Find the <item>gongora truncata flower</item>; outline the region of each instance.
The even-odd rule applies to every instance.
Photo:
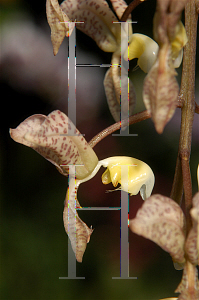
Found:
[[[68,176],[69,165],[76,165],[74,174],[74,179],[70,182],[66,198],[64,212],[64,223],[67,234],[68,233],[73,249],[76,254],[77,260],[81,263],[83,254],[92,231],[79,217],[75,209],[76,205],[79,205],[74,196],[76,187],[75,182],[75,176],[80,180],[89,176],[95,168],[98,162],[98,158],[92,148],[89,146],[84,138],[65,114],[58,110],[51,112],[48,116],[39,114],[31,116],[25,120],[15,129],[11,129],[10,132],[11,137],[17,142],[23,144],[32,148],[57,167],[58,171],[63,175]]]
[[[118,17],[118,19],[105,0],[72,0],[74,1],[67,0],[63,1],[59,7],[58,0],[47,0],[47,17],[51,30],[51,37],[54,53],[56,55],[65,35],[69,37],[72,31],[71,29],[69,33],[69,28],[73,29],[69,22],[73,22],[76,21],[76,28],[80,30],[92,38],[96,42],[100,49],[106,52],[114,52],[111,62],[112,66],[108,70],[105,76],[104,83],[105,91],[110,111],[115,121],[119,121],[121,109],[120,104],[120,98],[121,92],[120,83],[121,77],[120,73],[121,55],[121,27],[118,20],[122,15],[127,6],[126,2],[122,0],[117,0],[119,1],[112,0],[112,5]],[[129,113],[132,114],[136,101],[136,97],[133,85],[131,81],[129,81],[129,102]],[[132,24],[125,24],[128,26],[130,36],[132,33]],[[124,32],[124,37],[127,38],[126,31],[126,26]],[[128,107],[123,107],[125,114],[128,108]],[[67,26],[63,24],[67,22]],[[54,26],[56,22],[58,25]],[[127,95],[126,94],[128,100],[128,93]]]
[[[56,55],[65,35],[69,37],[75,25],[72,22],[76,21],[76,27],[89,36],[96,42],[100,49],[106,52],[114,52],[111,61],[111,66],[106,73],[104,80],[104,86],[109,108],[112,115],[115,121],[120,121],[121,108],[125,115],[132,115],[136,102],[136,96],[133,84],[128,77],[128,70],[121,75],[121,67],[124,67],[123,59],[127,61],[138,57],[138,66],[145,72],[149,72],[157,57],[159,46],[155,41],[143,34],[133,34],[131,20],[131,16],[128,17],[127,22],[131,21],[123,26],[118,22],[121,18],[127,6],[125,0],[111,0],[112,7],[116,14],[110,9],[108,3],[104,0],[65,0],[59,5],[57,0],[47,0],[47,16],[48,22],[51,28],[51,37],[54,54]],[[182,56],[177,53],[176,49],[180,43],[175,40],[175,57],[174,66],[177,67],[181,64]],[[121,96],[121,85],[123,88],[123,99],[130,99],[125,101],[125,105],[120,106]],[[128,81],[128,86],[125,86]]]
[[[17,142],[32,148],[56,166],[60,173],[68,177],[68,165],[83,165],[76,167],[76,176],[80,179],[87,177],[93,170],[98,163],[98,159],[95,153],[74,125],[65,114],[58,110],[51,112],[48,116],[39,114],[31,116],[25,120],[15,129],[10,129],[10,136]],[[69,128],[70,133],[67,132]]]
[[[152,118],[157,132],[162,133],[166,124],[170,120],[174,113],[177,105],[177,100],[179,92],[179,87],[175,77],[177,74],[172,64],[171,59],[171,49],[169,44],[165,44],[165,45],[161,47],[159,51],[157,60],[146,77],[144,82],[143,97],[144,102],[146,107]]]
[[[151,240],[157,244],[171,255],[175,267],[179,268],[180,265],[183,270],[183,277],[181,282],[175,292],[177,293],[181,293],[178,300],[195,300],[199,299],[199,289],[198,274],[196,266],[199,265],[199,222],[199,192],[193,197],[193,208],[191,209],[192,223],[192,227],[187,237],[185,233],[185,218],[182,210],[179,205],[170,198],[157,194],[158,195],[153,195],[146,200],[134,219],[130,220],[129,227],[133,232]],[[165,298],[169,300],[173,298]]]
[[[81,207],[77,199],[77,190],[80,184],[89,180],[96,175],[101,166],[108,167],[102,177],[102,182],[106,184],[112,180],[114,186],[117,186],[116,181],[121,184],[121,189],[133,195],[137,194],[140,191],[142,198],[145,199],[150,196],[154,185],[154,176],[152,171],[147,164],[139,160],[133,158],[121,156],[107,158],[103,160],[99,161],[95,153],[74,125],[66,115],[57,109],[47,116],[39,114],[31,116],[25,120],[15,129],[10,129],[10,136],[17,142],[32,148],[57,167],[58,171],[65,176],[69,176],[69,185],[66,196],[63,215],[64,226],[71,242],[72,247],[78,262],[82,262],[82,258],[93,230],[86,225],[80,218],[76,209]],[[127,167],[128,171],[122,175],[121,170],[122,166]]]
[[[181,12],[184,8],[186,0],[179,1],[171,0],[170,1],[164,0],[157,0],[157,9],[154,18],[154,36],[160,47],[156,61],[146,77],[144,82],[143,99],[146,107],[152,118],[157,132],[162,133],[166,124],[170,120],[174,113],[176,108],[179,91],[179,87],[175,77],[177,74],[175,71],[175,67],[177,67],[181,61],[183,48],[187,42],[186,30],[180,20]]]
[[[131,220],[129,225],[131,230],[136,233],[150,239],[160,246],[166,251],[170,253],[174,261],[181,263],[185,262],[184,253],[184,246],[185,236],[183,228],[184,228],[184,216],[182,211],[180,207],[174,201],[167,197],[161,196],[163,195],[156,194],[147,199],[146,201],[138,212],[135,219]]]

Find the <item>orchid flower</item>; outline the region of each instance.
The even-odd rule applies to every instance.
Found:
[[[179,92],[179,87],[175,76],[177,75],[175,68],[181,63],[182,57],[182,50],[187,42],[187,37],[185,29],[180,19],[182,10],[183,10],[187,0],[177,1],[173,1],[157,0],[157,6],[154,18],[154,36],[159,45],[158,55],[156,60],[145,79],[143,91],[143,100],[148,111],[151,115],[153,121],[157,132],[162,133],[167,122],[171,119],[174,114],[177,104]]]
[[[182,280],[175,292],[177,293],[181,293],[178,300],[194,300],[199,299],[199,285],[197,267],[199,263],[199,191],[193,198],[193,206],[190,212],[192,217],[192,227],[187,237],[185,231],[185,217],[182,210],[179,205],[170,198],[158,194],[150,196],[138,211],[136,217],[130,221],[129,228],[135,233],[149,239],[157,244],[171,255],[176,269],[184,269]],[[174,298],[166,298],[170,300]]]
[[[159,48],[158,44],[152,39],[142,34],[133,34],[131,22],[131,17],[129,16],[125,25],[122,29],[122,36],[123,40],[121,40],[121,27],[117,19],[120,20],[127,6],[125,0],[111,0],[112,7],[116,14],[111,10],[105,0],[72,0],[74,1],[67,0],[63,1],[59,7],[58,0],[47,0],[46,6],[47,8],[47,16],[48,22],[51,28],[51,37],[54,54],[56,55],[65,36],[70,36],[74,26],[69,26],[69,21],[84,22],[75,24],[77,28],[92,38],[96,42],[100,49],[106,52],[113,52],[111,62],[111,66],[108,70],[105,75],[104,83],[105,91],[110,111],[115,121],[120,121],[121,105],[120,107],[121,86],[125,86],[126,82],[125,77],[128,76],[128,70],[122,79],[120,72],[120,65],[123,66],[123,59],[127,61],[138,57],[138,66],[145,72],[149,72],[156,60]],[[128,111],[131,116],[136,103],[136,94],[131,80],[129,80],[129,94],[124,95],[126,99],[130,100],[121,107],[126,115]],[[174,67],[178,67],[181,63],[182,57],[182,50],[184,43],[180,43],[178,38],[174,38],[173,41],[172,55],[174,63]],[[127,44],[129,39],[129,47],[127,46],[125,51],[121,54],[121,45],[125,43]],[[184,34],[183,27],[185,26],[181,25],[178,31],[178,37]],[[125,90],[128,91],[128,86]]]
[[[60,173],[65,176],[69,176],[69,185],[66,196],[63,215],[64,225],[66,232],[68,235],[74,252],[76,256],[77,261],[81,263],[86,246],[89,241],[93,230],[86,225],[79,217],[76,208],[80,207],[77,197],[77,190],[80,184],[89,180],[95,176],[101,166],[108,168],[102,176],[102,182],[106,184],[112,181],[113,185],[121,184],[121,189],[135,196],[139,191],[144,200],[151,195],[154,184],[154,175],[150,167],[145,163],[136,159],[123,156],[111,157],[99,161],[93,149],[88,144],[84,138],[65,114],[58,110],[52,112],[47,116],[39,114],[31,116],[25,120],[15,129],[10,129],[10,134],[13,140],[17,142],[32,148],[53,164],[54,164]],[[129,168],[122,176],[122,166]],[[71,170],[70,166],[76,168]]]

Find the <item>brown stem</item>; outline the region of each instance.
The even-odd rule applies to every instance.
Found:
[[[176,200],[174,201],[180,205],[181,205],[183,192],[183,184],[182,171],[181,160],[179,155],[178,153],[176,164],[175,174],[174,177],[173,184],[170,196],[171,199]]]
[[[103,139],[112,133],[118,130],[123,127],[127,126],[128,124],[128,118],[126,119],[125,119],[120,122],[115,123],[112,125],[108,127],[99,133],[94,137],[90,140],[89,144],[92,148]],[[145,110],[146,111],[141,112],[129,117],[129,126],[130,125],[134,124],[147,119],[151,117],[149,113]]]
[[[120,20],[121,21],[125,22],[126,21],[127,21],[129,14],[131,14],[132,11],[140,4],[146,0],[135,0],[131,2],[126,9],[123,14]]]
[[[173,186],[172,189],[172,197],[175,201],[179,203],[179,199],[176,198],[177,193],[182,194],[182,181],[183,181],[185,200],[185,204],[188,224],[187,227],[187,232],[189,231],[191,224],[191,219],[189,213],[192,203],[192,187],[190,170],[189,163],[191,148],[192,128],[195,109],[195,66],[196,44],[197,24],[197,20],[198,16],[196,11],[195,0],[189,0],[186,5],[185,10],[185,26],[188,38],[188,42],[185,47],[184,51],[183,66],[181,86],[180,93],[182,99],[183,97],[181,112],[181,128],[179,146],[178,156]],[[181,161],[181,165],[180,167],[179,161]],[[180,173],[181,173],[182,171],[182,177]]]
[[[181,97],[179,95],[177,107],[180,108],[182,108],[183,104],[183,99],[179,98]],[[199,106],[195,101],[195,113],[199,114]]]

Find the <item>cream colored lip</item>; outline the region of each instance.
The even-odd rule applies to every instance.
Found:
[[[102,175],[102,180],[104,184],[112,182],[115,188],[119,182],[122,190],[127,192],[131,195],[135,195],[140,192],[141,196],[144,200],[150,196],[154,185],[155,179],[154,175],[150,167],[145,163],[137,159],[131,157],[121,156],[117,156],[115,157],[110,157],[99,162],[101,164],[106,167],[109,172],[108,174],[107,171]],[[106,180],[103,176],[106,176]]]

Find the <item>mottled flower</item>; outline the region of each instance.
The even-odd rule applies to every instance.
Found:
[[[171,0],[158,0],[156,12],[154,18],[154,38],[158,43],[160,48],[158,54],[157,59],[145,79],[143,93],[143,100],[148,111],[151,115],[153,121],[157,132],[162,133],[165,126],[174,114],[177,104],[179,89],[177,81],[175,77],[177,75],[175,68],[180,65],[182,58],[183,48],[187,42],[187,37],[185,29],[180,19],[182,9],[183,11],[186,0],[179,1]]]
[[[104,81],[105,91],[110,111],[115,121],[119,121],[121,117],[121,108],[125,116],[132,115],[136,102],[136,94],[132,83],[128,76],[128,71],[125,66],[124,62],[138,57],[138,65],[144,72],[148,72],[156,60],[159,47],[155,41],[148,37],[142,34],[133,34],[132,31],[131,17],[129,16],[125,25],[118,22],[121,18],[127,6],[125,0],[111,0],[112,7],[116,14],[116,16],[110,8],[105,0],[76,0],[72,1],[68,0],[63,1],[59,7],[57,0],[47,0],[47,16],[49,24],[51,28],[51,38],[55,55],[56,55],[64,37],[70,35],[74,27],[69,23],[76,20],[76,27],[89,36],[96,42],[100,49],[106,52],[114,52],[111,61],[111,66],[106,73]],[[181,64],[182,55],[177,55],[175,50],[175,63],[177,68]],[[121,107],[121,88],[123,90],[122,103]],[[121,74],[121,68],[126,71]],[[173,49],[177,48],[174,45]]]
[[[178,299],[181,300],[196,300],[199,296],[199,292],[198,288],[199,286],[196,267],[199,263],[198,259],[199,255],[198,241],[199,235],[199,192],[193,197],[193,208],[191,209],[192,223],[192,227],[187,237],[185,233],[185,218],[182,210],[179,205],[170,198],[157,194],[153,195],[147,199],[137,213],[136,217],[130,221],[129,226],[131,230],[135,233],[153,241],[170,254],[173,260],[176,269],[184,269],[182,281],[176,290],[177,293],[181,293]]]
[[[106,167],[110,170],[110,174],[106,171],[102,178],[103,183],[107,183],[111,173],[111,179],[114,185],[117,185],[116,181],[121,184],[121,189],[134,195],[140,191],[142,198],[145,199],[151,195],[154,183],[154,176],[152,171],[148,165],[136,159],[127,157],[112,157],[99,161],[93,149],[88,144],[84,138],[71,121],[65,114],[58,110],[52,112],[47,116],[39,114],[31,116],[25,120],[15,129],[10,129],[10,134],[14,141],[32,148],[53,164],[54,164],[60,173],[65,176],[69,176],[69,185],[66,196],[63,215],[64,226],[71,242],[72,247],[78,262],[82,262],[83,255],[93,230],[84,223],[79,216],[76,209],[80,207],[77,197],[77,190],[80,184],[89,180],[95,176],[101,166]],[[127,167],[129,171],[121,173],[121,166]]]

